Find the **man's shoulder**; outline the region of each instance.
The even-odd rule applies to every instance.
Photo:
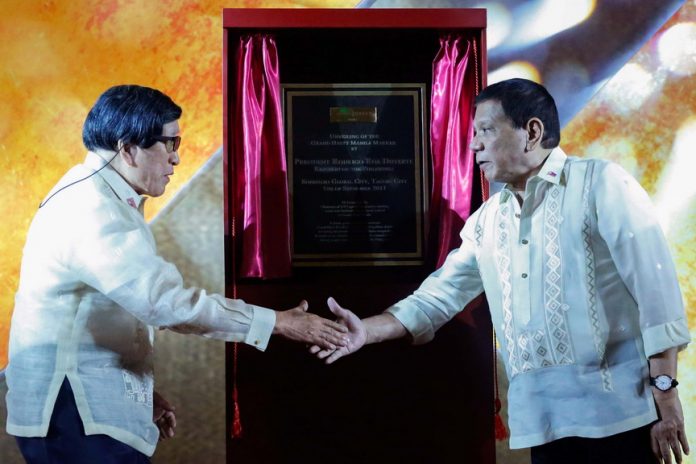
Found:
[[[114,193],[103,178],[83,164],[79,164],[71,168],[56,184],[43,201],[47,204],[52,201],[67,203],[75,202],[88,204],[108,200]]]
[[[569,169],[579,168],[584,170],[588,169],[592,169],[594,179],[608,177],[609,179],[614,178],[634,177],[626,168],[613,160],[590,157],[586,157],[568,156],[568,163]]]
[[[467,221],[474,220],[483,219],[491,210],[494,211],[500,206],[501,201],[501,197],[504,193],[506,189],[501,189],[492,194],[489,198],[482,203],[475,211],[471,213]]]
[[[569,167],[581,167],[585,168],[589,166],[602,169],[606,166],[610,164],[616,164],[609,160],[587,156],[567,155],[567,163]]]
[[[621,165],[611,160],[592,157],[568,156],[566,161],[565,174],[571,178],[586,178],[585,175],[589,173],[593,183],[600,179],[619,177],[623,177],[625,175],[629,175]]]
[[[43,200],[36,217],[43,217],[46,222],[53,223],[57,228],[62,224],[76,224],[93,223],[101,218],[119,216],[119,200],[106,181],[92,170],[82,165],[76,165],[65,174]]]

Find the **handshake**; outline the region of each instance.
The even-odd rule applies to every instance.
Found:
[[[303,342],[310,345],[309,351],[329,364],[344,356],[359,350],[367,341],[367,328],[365,323],[352,312],[341,307],[333,298],[329,298],[327,303],[330,310],[336,316],[336,320],[332,321],[307,312],[308,303],[304,300],[296,307],[289,310],[276,312],[276,323],[273,332],[293,341]]]

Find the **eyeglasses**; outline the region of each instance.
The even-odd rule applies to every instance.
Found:
[[[181,140],[181,136],[153,136],[152,139],[163,143],[168,154],[179,149]]]

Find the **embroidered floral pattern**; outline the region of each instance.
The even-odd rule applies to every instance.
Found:
[[[508,365],[512,376],[519,372],[517,355],[516,353],[515,334],[512,309],[512,298],[511,267],[509,243],[509,223],[510,209],[509,202],[505,202],[501,206],[499,213],[495,256],[502,290],[503,329],[508,355]]]
[[[592,175],[594,165],[589,165],[584,182],[582,201],[583,209],[583,224],[582,231],[585,260],[585,274],[587,289],[587,295],[588,315],[592,328],[595,347],[600,363],[600,373],[602,380],[602,386],[605,391],[613,391],[613,384],[606,357],[606,346],[602,339],[599,314],[597,307],[596,282],[595,279],[595,259],[591,241],[592,223],[592,214],[589,201]]]
[[[559,230],[562,193],[560,186],[554,185],[548,191],[545,206],[544,237],[544,250],[545,256],[544,269],[545,273],[544,280],[544,300],[546,324],[550,340],[554,360],[556,364],[573,364],[575,360],[565,313],[569,307],[562,302],[561,279],[561,252]]]
[[[526,372],[535,369],[554,365],[547,342],[547,338],[543,330],[538,330],[530,332],[523,332],[518,335],[517,339],[520,352],[521,371]]]
[[[124,383],[126,397],[138,403],[141,403],[151,407],[153,406],[153,396],[152,391],[151,378],[147,378],[141,379],[134,375],[126,371],[122,371],[122,375]]]

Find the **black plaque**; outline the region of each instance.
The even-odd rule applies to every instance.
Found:
[[[293,266],[393,265],[419,265],[423,263],[425,199],[427,176],[424,159],[424,84],[287,84],[283,86],[293,238]]]

